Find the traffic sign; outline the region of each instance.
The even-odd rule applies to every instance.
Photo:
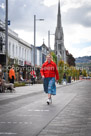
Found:
[[[10,20],[8,20],[8,25],[10,25]]]

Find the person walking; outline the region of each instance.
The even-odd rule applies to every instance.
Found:
[[[10,83],[13,83],[14,85],[14,79],[16,79],[15,75],[14,66],[13,64],[11,68],[9,71],[9,73]]]
[[[31,77],[32,85],[35,84],[36,74],[35,69],[34,71],[34,67],[30,73]]]
[[[58,82],[59,78],[59,76],[56,64],[53,62],[51,54],[49,54],[46,56],[46,60],[42,66],[40,70],[41,75],[43,79],[43,82],[44,92],[48,94],[47,104],[50,105],[48,104],[52,103],[52,96],[50,95],[56,95],[56,90],[55,79],[56,77],[56,82]]]

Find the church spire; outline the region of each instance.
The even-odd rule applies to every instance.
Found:
[[[61,19],[60,6],[60,0],[58,0],[58,9],[57,22],[57,27],[60,28],[61,26]]]

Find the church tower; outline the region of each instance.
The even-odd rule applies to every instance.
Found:
[[[55,33],[55,40],[54,49],[56,56],[57,54],[57,59],[59,62],[60,58],[65,62],[66,62],[66,51],[64,45],[64,37],[62,25],[61,20],[60,6],[60,0],[58,0],[58,8],[57,21],[57,25]]]

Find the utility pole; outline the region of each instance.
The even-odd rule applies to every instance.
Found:
[[[44,21],[44,19],[36,19],[36,15],[34,15],[34,70],[35,68],[35,53],[36,41],[36,21]]]
[[[50,35],[56,35],[54,34],[50,34],[50,30],[48,30],[48,44],[49,52],[51,52],[50,41]]]
[[[49,53],[50,51],[50,29],[48,32],[48,43]]]
[[[36,15],[34,15],[34,69],[35,67],[35,52],[36,40]]]
[[[6,82],[8,82],[8,0],[6,0],[6,8],[5,21],[5,40],[6,54]]]

